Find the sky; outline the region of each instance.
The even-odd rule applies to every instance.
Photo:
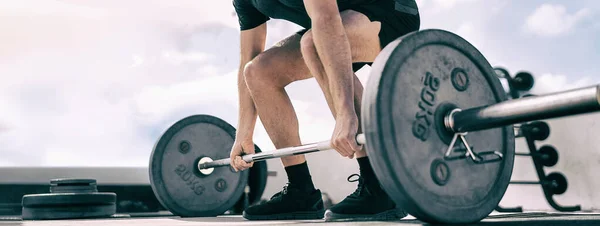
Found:
[[[164,130],[181,118],[194,114],[212,114],[237,126],[237,100],[236,77],[239,64],[239,27],[231,1],[187,0],[162,1],[154,0],[130,0],[126,1],[104,0],[0,0],[0,154],[0,166],[125,166],[146,167],[154,144]],[[478,0],[418,0],[421,16],[421,29],[444,29],[462,36],[479,49],[492,65],[507,68],[512,75],[521,70],[531,72],[537,81],[530,93],[541,94],[600,84],[600,2],[591,0],[554,1]],[[317,83],[311,79],[291,84],[287,89],[299,116],[301,137],[304,144],[330,138],[334,123]],[[584,149],[599,143],[593,136],[599,134],[598,115],[553,121],[564,136],[551,136],[555,145],[588,150],[565,162],[565,169],[586,159],[595,163],[600,160],[596,149]],[[268,24],[267,47],[301,29],[297,25],[281,20],[270,20]],[[274,148],[262,126],[257,124],[254,141],[265,151]],[[370,70],[367,66],[357,73],[363,83],[368,79]],[[569,132],[584,133],[588,136],[569,136]]]

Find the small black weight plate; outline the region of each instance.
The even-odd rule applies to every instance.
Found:
[[[116,213],[116,206],[113,202],[113,204],[97,205],[78,205],[54,206],[22,207],[22,220],[40,220],[63,219],[91,218],[110,217]]]
[[[249,176],[248,181],[248,185],[250,189],[249,194],[249,204],[251,205],[257,203],[261,198],[265,189],[267,181],[268,176],[267,161],[258,161],[260,162],[255,162],[252,168],[250,168]]]
[[[95,179],[90,179],[72,178],[58,178],[54,179],[51,179],[50,182],[51,186],[54,185],[68,185],[72,186],[79,185],[85,185],[83,186],[89,185],[93,185],[95,186],[97,182],[96,181]]]
[[[249,189],[247,196],[243,195],[235,205],[231,211],[235,214],[240,213],[248,206],[258,203],[261,199],[265,189],[267,181],[268,175],[267,161],[259,161],[254,163],[252,167],[249,170],[249,175],[247,185]],[[255,153],[260,153],[261,151],[257,145],[255,145]]]
[[[82,193],[97,192],[97,185],[96,180],[92,179],[87,179],[65,178],[61,178],[57,179],[52,179],[50,182],[50,193]]]
[[[511,126],[468,133],[465,137],[474,152],[497,151],[504,155],[504,160],[492,163],[476,164],[470,159],[444,160],[444,154],[449,146],[444,133],[436,132],[443,122],[436,111],[450,105],[463,109],[493,104],[506,100],[506,95],[493,69],[479,51],[468,42],[460,37],[447,31],[430,29],[414,32],[399,38],[385,47],[374,62],[363,99],[362,118],[363,127],[367,139],[366,149],[373,168],[383,187],[398,205],[420,220],[432,223],[450,223],[465,224],[479,221],[489,215],[499,203],[509,184],[514,158],[514,130]]]
[[[216,117],[207,115],[194,115],[179,120],[166,130],[156,144],[151,154],[149,170],[151,186],[157,198],[163,206],[176,215],[184,217],[194,217],[215,216],[223,213],[231,208],[240,199],[248,178],[248,170],[236,172],[229,167],[218,167],[209,175],[202,175],[197,168],[198,161],[203,157],[209,157],[214,160],[229,158],[229,154],[235,139],[235,128],[226,122]]]
[[[26,207],[45,206],[77,205],[97,205],[112,204],[116,203],[116,194],[108,192],[99,192],[95,193],[54,193],[38,194],[24,195],[22,199],[22,206]]]
[[[242,196],[232,209],[232,213],[241,213],[247,206],[255,204],[260,201],[266,187],[268,175],[267,161],[259,161],[254,163],[252,167],[249,170],[249,175],[247,183],[248,189],[247,194]],[[261,151],[259,147],[255,144],[255,153],[260,153]]]
[[[96,193],[57,193],[37,194],[25,195],[22,199],[22,218],[26,220],[63,219],[101,217],[105,217],[110,216],[116,213],[116,193],[98,192]]]

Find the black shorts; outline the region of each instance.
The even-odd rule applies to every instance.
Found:
[[[415,15],[394,10],[395,2],[391,0],[377,0],[366,4],[351,6],[347,9],[341,9],[341,11],[352,10],[359,12],[367,16],[372,21],[377,21],[381,23],[381,28],[378,37],[379,35],[380,44],[382,49],[390,43],[398,38],[411,32],[419,30],[420,26],[420,14]],[[361,69],[365,65],[369,65],[373,62],[367,62],[363,63],[354,63],[353,68],[355,72]],[[303,29],[296,33],[302,35],[309,29]]]

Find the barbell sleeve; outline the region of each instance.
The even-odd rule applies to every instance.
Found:
[[[243,160],[248,163],[252,162],[263,161],[268,159],[279,158],[289,156],[298,155],[316,152],[320,151],[331,150],[330,140],[319,142],[294,147],[288,147],[269,151],[265,151],[258,153],[241,156]],[[230,165],[230,158],[226,158],[204,163],[198,163],[198,168],[199,170],[222,166],[226,166]],[[359,134],[356,138],[357,143],[362,144],[366,144],[366,139],[364,134]]]
[[[587,87],[551,94],[542,95],[510,100],[487,106],[465,109],[450,114],[446,124],[448,130],[455,133],[469,132],[500,127],[536,120],[541,120],[560,117],[594,112],[600,110],[600,84],[599,86]]]

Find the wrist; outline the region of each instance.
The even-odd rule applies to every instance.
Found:
[[[238,142],[247,141],[252,141],[252,137],[253,135],[251,131],[239,130],[237,130],[236,133],[236,139]]]
[[[357,118],[357,116],[353,106],[349,105],[351,106],[344,106],[341,110],[337,112],[337,118],[340,119],[348,119]]]
[[[246,133],[236,133],[236,139],[242,141],[251,141],[252,139],[252,134]]]

